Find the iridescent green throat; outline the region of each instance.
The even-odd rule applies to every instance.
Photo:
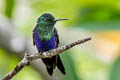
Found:
[[[38,26],[37,24],[37,31],[38,35],[41,40],[45,40],[46,41],[51,39],[53,35],[54,31],[54,27],[52,26],[53,27],[49,26],[44,26],[39,24]]]

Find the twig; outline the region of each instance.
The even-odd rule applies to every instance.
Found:
[[[84,39],[75,41],[75,42],[67,44],[67,45],[62,46],[55,49],[53,49],[49,51],[32,54],[29,54],[25,53],[25,55],[23,59],[16,65],[16,67],[3,77],[2,80],[9,80],[13,77],[20,71],[21,71],[23,67],[29,65],[32,60],[35,60],[39,58],[45,58],[57,55],[73,47],[77,45],[85,42],[91,40],[91,38],[86,38]]]

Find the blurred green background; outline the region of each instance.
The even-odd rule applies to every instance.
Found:
[[[32,45],[32,31],[34,28],[36,24],[36,22],[39,16],[44,13],[49,13],[53,14],[56,18],[67,18],[70,20],[68,21],[63,21],[56,23],[56,27],[58,31],[60,39],[60,45],[63,45],[78,39],[80,39],[88,37],[92,37],[92,40],[90,41],[75,47],[61,54],[62,61],[64,64],[66,71],[67,74],[65,76],[63,75],[56,69],[52,77],[49,76],[46,71],[45,67],[41,61],[37,60],[31,64],[31,66],[26,67],[21,71],[16,76],[11,79],[14,80],[120,80],[120,59],[119,55],[120,51],[120,0],[0,0],[0,78],[1,78],[12,69],[14,68],[16,64],[20,61],[26,51],[32,53],[37,52],[36,48]]]

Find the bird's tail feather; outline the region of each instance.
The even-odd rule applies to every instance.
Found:
[[[44,63],[46,67],[47,71],[49,74],[50,75],[54,74],[53,73],[53,70],[55,65],[54,65],[56,62],[56,57],[54,56],[50,58],[43,58],[42,60]]]
[[[59,55],[58,54],[57,61],[57,66],[60,71],[65,75],[65,69],[61,60]]]
[[[65,74],[65,70],[59,55],[55,56],[54,56],[50,58],[43,58],[42,60],[46,66],[47,71],[49,74],[50,75],[54,74],[53,73],[53,69],[55,69],[56,65],[60,71],[64,74]]]
[[[46,67],[48,74],[51,75],[53,74],[53,67]]]

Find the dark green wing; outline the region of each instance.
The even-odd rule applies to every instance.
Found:
[[[65,69],[59,55],[55,56],[56,58],[56,64],[58,69],[64,74],[65,74]],[[55,29],[55,37],[56,43],[56,47],[58,47],[59,42],[59,38],[56,28]]]
[[[55,29],[55,35],[56,47],[58,47],[59,43],[59,38],[56,27]]]

